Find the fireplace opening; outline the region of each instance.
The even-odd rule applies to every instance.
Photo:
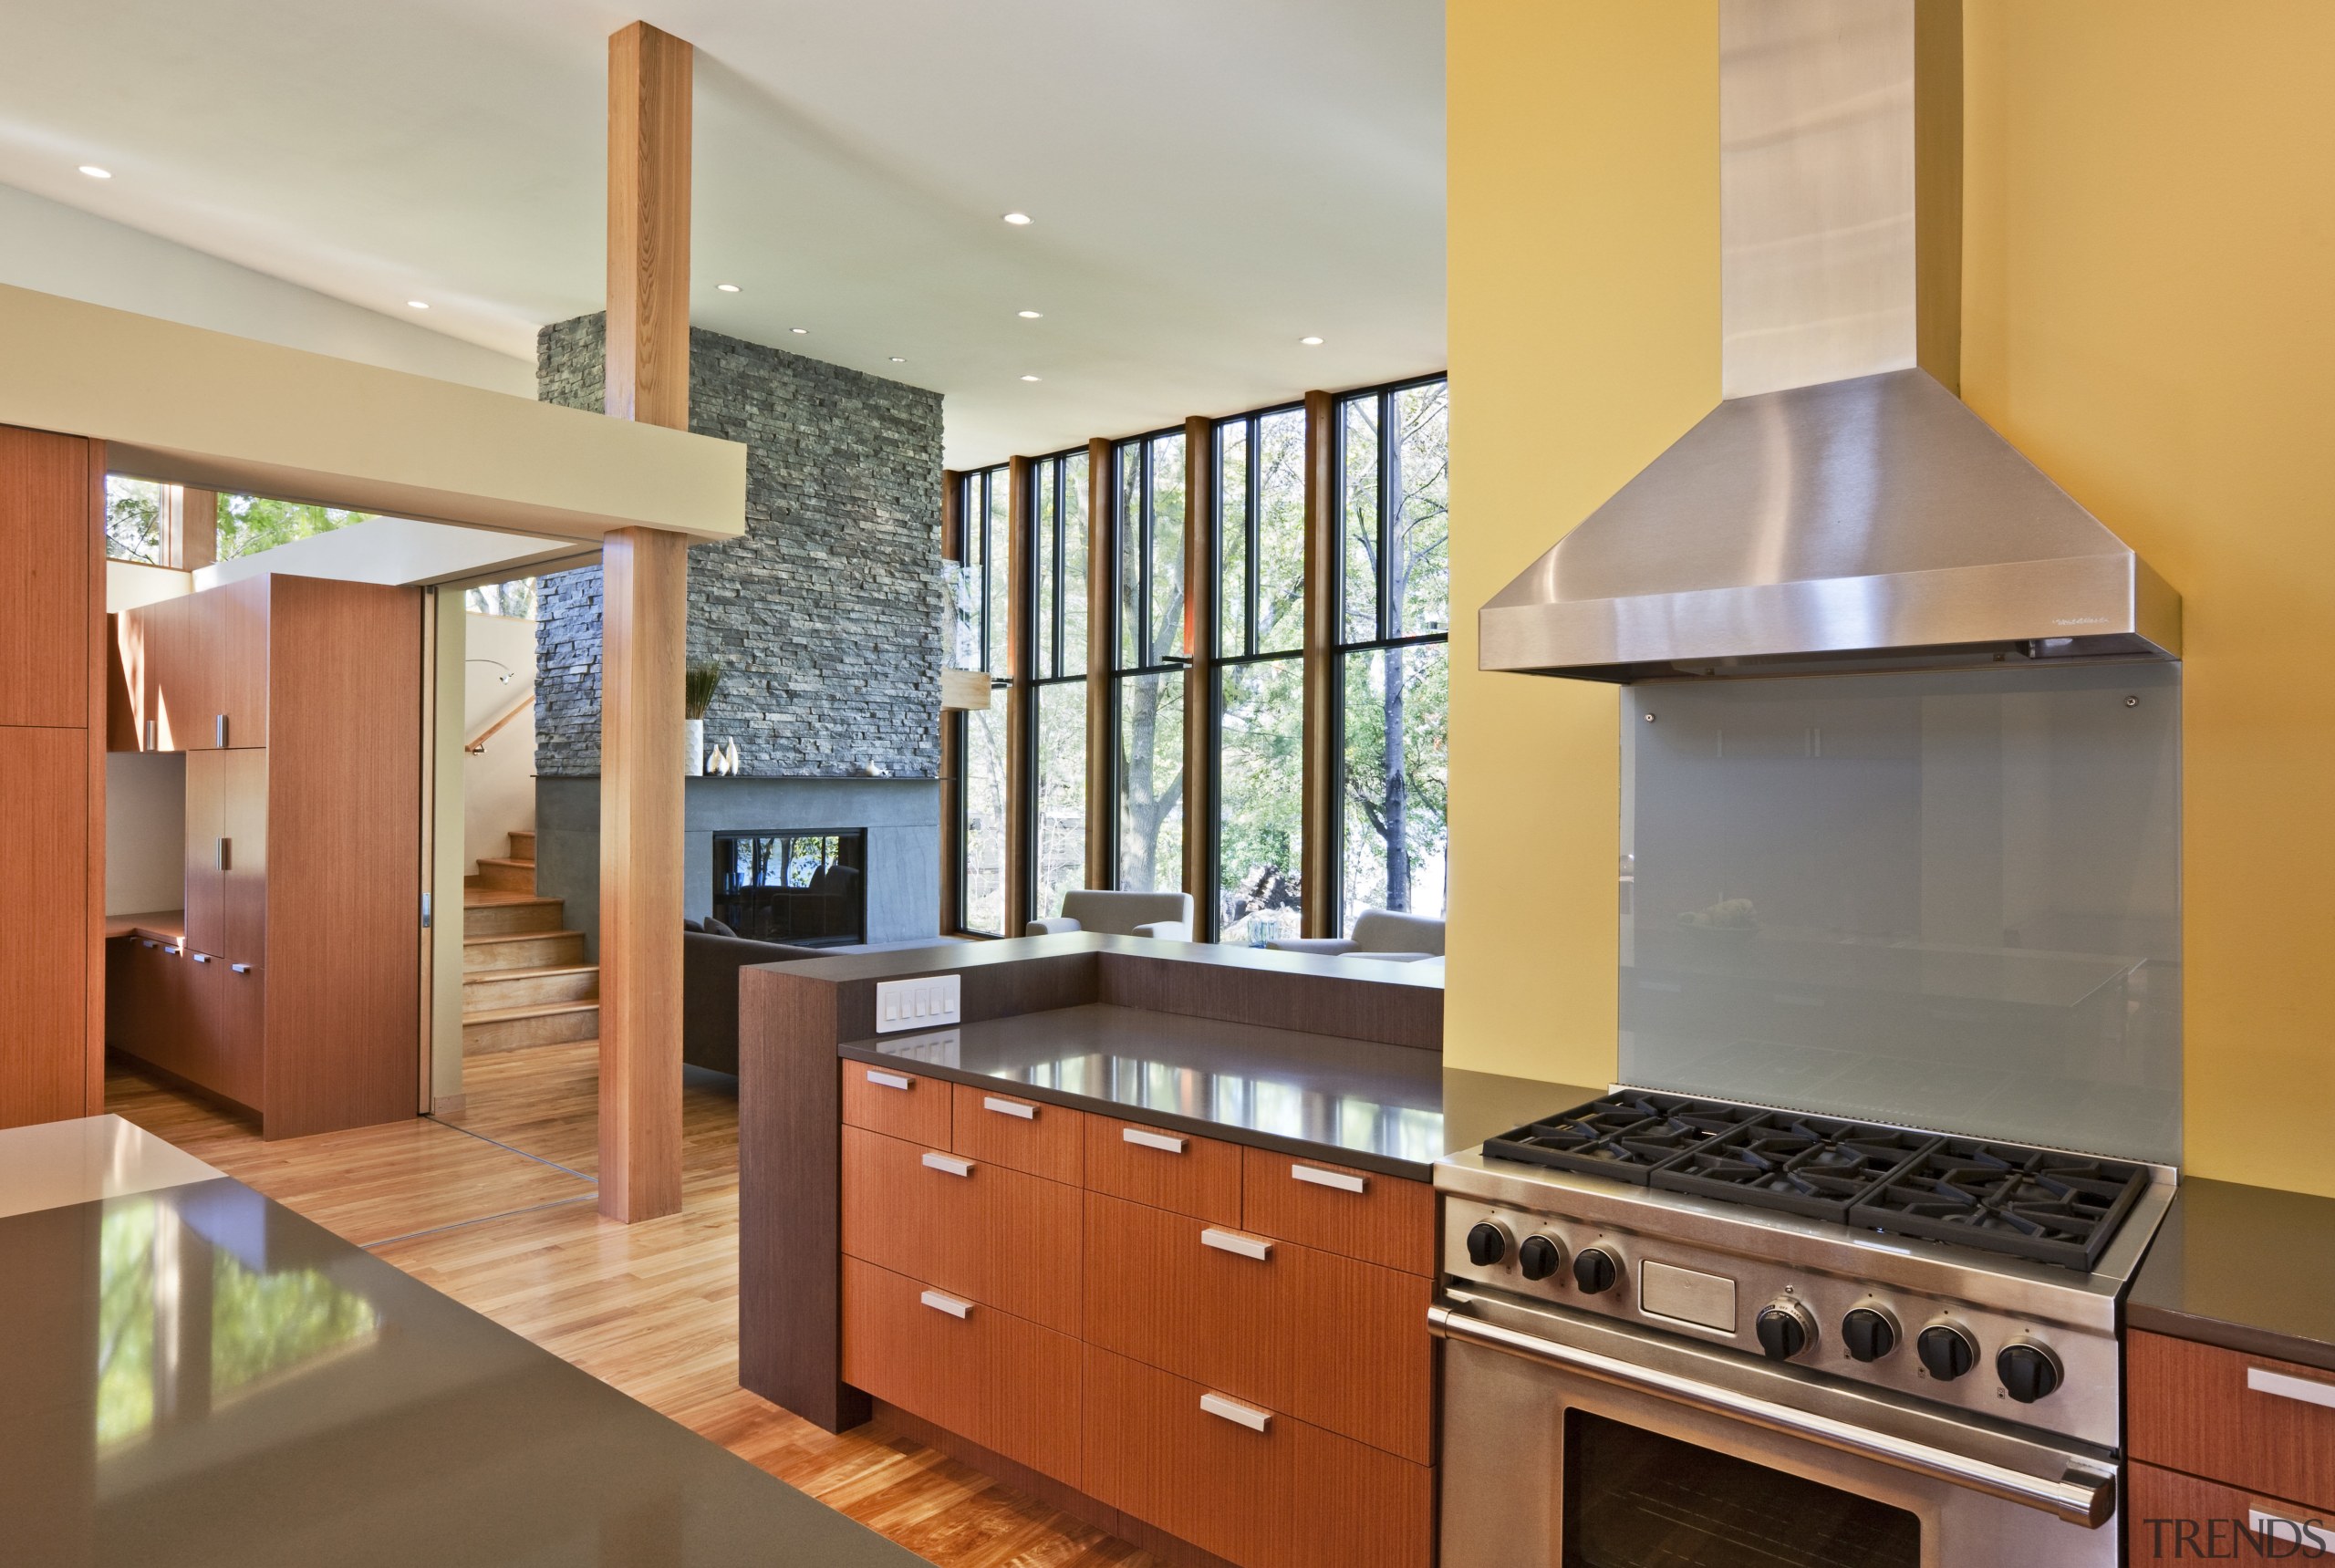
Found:
[[[866,833],[864,829],[790,829],[715,834],[712,842],[712,914],[743,938],[807,946],[835,946],[861,943],[866,940]]]

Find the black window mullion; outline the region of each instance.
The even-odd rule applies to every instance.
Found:
[[[1260,556],[1261,543],[1261,419],[1253,415],[1246,421],[1246,511],[1247,529],[1244,652],[1251,657],[1258,652],[1260,605],[1261,587]]]
[[[1391,549],[1394,540],[1392,497],[1396,493],[1397,443],[1393,438],[1394,393],[1378,393],[1377,534],[1376,589],[1377,604],[1376,636],[1382,641],[1393,635],[1393,579]]]
[[[1066,461],[1058,457],[1053,462],[1053,556],[1051,651],[1053,678],[1063,678],[1064,649],[1066,621],[1067,527],[1065,514],[1066,488],[1065,484]]]

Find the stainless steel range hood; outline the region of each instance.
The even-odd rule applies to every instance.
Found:
[[[1721,0],[1721,113],[1726,400],[1479,610],[1480,668],[1612,681],[1948,667],[2050,659],[2175,659],[2180,653],[2180,598],[2159,575],[1972,411],[1932,371],[1959,381],[1959,5],[1888,0]]]

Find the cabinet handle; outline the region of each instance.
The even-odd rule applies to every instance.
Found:
[[[2315,1541],[2322,1544],[2322,1552],[2319,1553],[2297,1552],[2296,1555],[2323,1555],[2323,1545],[2328,1536],[2328,1527],[2322,1522],[2312,1520],[2300,1520],[2249,1507],[2247,1517],[2248,1533],[2271,1541],[2293,1542],[2299,1547],[2310,1544]]]
[[[908,1075],[877,1070],[870,1068],[865,1072],[866,1081],[871,1085],[903,1091],[910,1089],[910,1081]]]
[[[153,950],[159,945],[156,941],[149,940],[141,940],[141,946],[148,950]]]
[[[1298,1181],[1359,1195],[1366,1190],[1366,1179],[1360,1175],[1315,1168],[1301,1164],[1292,1164],[1292,1177]]]
[[[1220,1228],[1209,1227],[1200,1232],[1200,1241],[1204,1246],[1254,1260],[1268,1260],[1273,1244],[1269,1240]]]
[[[919,1157],[924,1167],[957,1177],[970,1177],[974,1168],[974,1163],[969,1159],[935,1151],[926,1151]]]
[[[1157,1133],[1132,1127],[1122,1127],[1123,1140],[1126,1143],[1164,1152],[1179,1155],[1185,1152],[1187,1140],[1181,1137]]]
[[[928,1307],[961,1320],[968,1318],[975,1303],[927,1288],[920,1293],[920,1303]]]
[[[1266,1432],[1271,1417],[1271,1413],[1214,1393],[1204,1393],[1199,1399],[1200,1408],[1205,1412],[1260,1433]]]
[[[158,722],[156,719],[149,717],[144,722],[145,744],[143,749],[150,753],[158,751]]]
[[[196,952],[190,955],[195,963],[207,964],[213,961],[210,955]]]
[[[222,713],[214,716],[215,746],[220,749],[227,749],[229,728],[227,714]]]
[[[216,869],[222,872],[231,871],[232,867],[232,842],[230,838],[223,836],[216,840],[215,850]]]
[[[2247,1374],[2247,1386],[2251,1391],[2329,1407],[2335,1408],[2335,1384],[2319,1383],[2257,1367],[2248,1367]]]
[[[1034,1106],[992,1096],[985,1096],[983,1101],[984,1108],[992,1112],[1028,1120],[1033,1120],[1037,1111]]]
[[[231,963],[230,968],[232,972],[238,974],[247,974],[251,972],[251,965],[244,963]]]

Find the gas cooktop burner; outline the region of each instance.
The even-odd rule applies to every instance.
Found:
[[[1624,1090],[1485,1142],[1483,1154],[1838,1221],[1848,1225],[1954,1242],[2090,1272],[2150,1178],[2138,1165],[1669,1095]]]

